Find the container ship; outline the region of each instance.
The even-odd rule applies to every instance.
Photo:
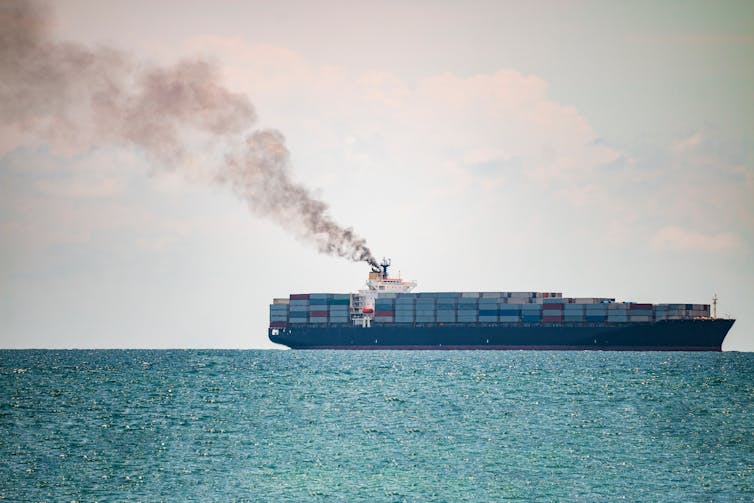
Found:
[[[383,260],[379,266],[372,268],[365,288],[355,293],[322,293],[292,294],[287,298],[277,298],[271,303],[268,334],[271,341],[295,349],[349,349],[462,350],[475,349],[498,350],[619,350],[642,351],[721,351],[723,341],[735,320],[716,318],[716,297],[710,314],[710,304],[662,304],[618,302],[613,298],[568,298],[557,292],[413,292],[417,282],[388,277],[389,260]]]

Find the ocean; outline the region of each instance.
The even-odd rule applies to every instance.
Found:
[[[0,351],[0,501],[447,501],[751,501],[754,497],[754,353],[677,353],[506,351],[410,352],[391,351],[85,350],[59,351]]]

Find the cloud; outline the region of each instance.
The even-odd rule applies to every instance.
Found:
[[[671,145],[671,150],[674,154],[678,155],[682,155],[687,154],[697,149],[702,142],[703,136],[701,132],[697,132],[687,137],[676,141]]]
[[[659,250],[667,250],[671,251],[715,253],[738,251],[743,247],[743,243],[737,235],[729,232],[725,232],[714,234],[706,234],[676,226],[666,226],[656,232],[650,242],[652,247]]]
[[[441,73],[412,82],[386,72],[373,70],[357,73],[335,66],[311,64],[293,51],[267,45],[249,44],[238,38],[202,37],[189,41],[188,47],[218,62],[231,87],[251,93],[266,118],[272,118],[288,132],[306,122],[307,135],[321,149],[341,149],[346,142],[353,158],[358,158],[353,149],[361,145],[374,146],[374,142],[361,140],[379,138],[384,155],[411,159],[411,172],[435,177],[441,175],[450,183],[465,167],[472,173],[481,164],[492,166],[495,162],[516,159],[516,168],[533,182],[549,186],[578,183],[589,177],[594,169],[619,158],[621,153],[603,142],[584,116],[575,108],[558,102],[548,94],[548,83],[540,77],[509,69],[469,76]],[[506,176],[508,164],[500,162],[499,176]],[[364,162],[374,161],[372,151],[361,157]],[[487,182],[491,173],[485,169],[484,177]],[[389,170],[391,166],[383,165],[381,170]]]

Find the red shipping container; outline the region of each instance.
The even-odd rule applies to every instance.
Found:
[[[312,311],[308,314],[310,314],[310,317],[327,317],[328,315],[328,311],[324,310],[325,311]]]
[[[375,316],[394,316],[394,310],[378,310],[376,311],[375,312]]]
[[[562,322],[563,320],[562,316],[543,316],[542,318],[542,322]]]
[[[307,300],[310,298],[310,294],[290,294],[290,300]]]
[[[548,304],[542,304],[543,308],[543,310],[558,310],[563,311],[564,309],[564,304],[552,304],[546,303]]]
[[[634,310],[634,309],[639,310],[649,310],[653,308],[653,304],[644,303],[638,304],[640,303],[634,303],[636,304],[631,304],[629,305],[629,309]]]
[[[287,327],[287,322],[281,321],[272,321],[269,326],[272,328],[283,328]]]

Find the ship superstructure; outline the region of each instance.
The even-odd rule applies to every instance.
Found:
[[[352,295],[352,304],[351,315],[355,324],[365,327],[370,326],[376,314],[375,304],[379,297],[385,298],[391,296],[391,294],[410,293],[418,284],[414,281],[404,281],[400,276],[396,278],[390,278],[388,272],[391,262],[389,259],[383,259],[378,268],[373,268],[366,283],[367,288],[361,290],[356,294]]]

